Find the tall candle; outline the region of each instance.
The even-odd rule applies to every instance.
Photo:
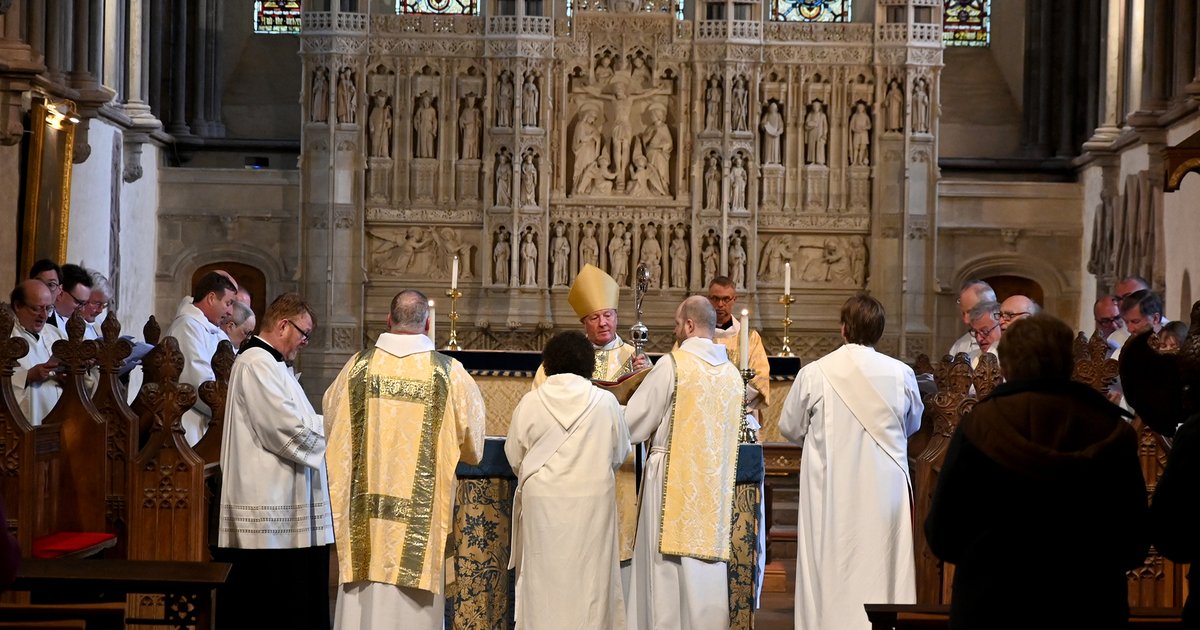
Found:
[[[436,345],[436,334],[435,330],[436,322],[436,314],[434,301],[430,300],[428,304],[428,326],[427,337]]]
[[[749,352],[749,333],[748,310],[743,309],[741,313],[739,336],[740,364],[740,369],[744,370],[748,369]]]
[[[784,279],[784,295],[789,297],[791,286],[791,275],[790,262],[785,262]]]
[[[451,289],[453,290],[457,289],[458,280],[459,274],[459,258],[456,254],[453,259],[452,266],[452,272]]]

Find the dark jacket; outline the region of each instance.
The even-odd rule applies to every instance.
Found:
[[[1151,508],[1151,518],[1154,544],[1161,553],[1175,562],[1192,564],[1188,577],[1190,594],[1184,608],[1185,628],[1200,628],[1200,596],[1196,595],[1198,571],[1196,564],[1200,559],[1200,414],[1192,416],[1177,430],[1166,467],[1156,487]]]
[[[1021,628],[1120,628],[1128,618],[1126,571],[1143,563],[1149,545],[1147,493],[1139,463],[1137,436],[1120,409],[1086,385],[1060,380],[1005,383],[976,405],[952,438],[924,528],[932,552],[944,561],[955,564],[950,627],[956,629]]]

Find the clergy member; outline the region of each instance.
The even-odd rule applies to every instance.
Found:
[[[976,305],[982,302],[997,302],[997,297],[993,289],[987,282],[977,279],[969,279],[961,284],[957,302],[963,323],[969,330],[961,337],[954,342],[948,352],[949,356],[953,357],[960,353],[966,353],[970,359],[979,355],[981,351],[972,330],[971,311]]]
[[[635,356],[634,346],[625,342],[617,333],[620,287],[612,277],[594,265],[585,264],[576,277],[568,294],[568,303],[580,319],[584,332],[594,349],[594,367],[590,377],[594,380],[613,381],[622,376],[649,366],[649,360],[645,355]],[[618,471],[616,477],[617,507],[623,582],[627,588],[638,518],[636,469],[635,460],[638,456],[636,449]],[[535,389],[547,379],[544,366],[540,366],[533,381]]]
[[[19,407],[31,425],[39,425],[57,402],[63,391],[57,370],[59,361],[52,356],[52,346],[54,342],[64,338],[55,327],[47,324],[48,317],[54,308],[51,289],[42,280],[32,279],[18,284],[9,297],[17,320],[11,332],[11,337],[24,339],[30,351],[19,359],[11,377],[13,392]]]
[[[728,276],[717,276],[710,283],[708,290],[708,299],[715,309],[717,321],[713,341],[726,347],[730,361],[735,361],[739,356],[739,344],[740,322],[735,315],[738,297],[735,285]],[[748,385],[748,406],[754,418],[759,419],[758,409],[769,405],[769,396],[770,368],[766,352],[759,333],[755,330],[750,330],[748,335],[750,344],[749,359],[749,367],[755,371],[755,375]]]
[[[717,318],[714,309],[704,296],[690,296],[677,308],[675,334],[680,346],[656,364],[631,398],[625,412],[632,441],[639,443],[653,438],[653,447],[647,461],[628,605],[628,628],[634,630],[727,629],[729,625],[727,563],[731,557],[733,497],[744,386],[737,368],[728,359],[725,347],[712,341]]]
[[[193,287],[191,304],[181,304],[176,317],[168,328],[165,334],[176,339],[185,362],[178,382],[190,384],[198,389],[203,382],[215,380],[211,360],[220,341],[228,339],[218,326],[221,320],[230,316],[237,288],[226,276],[216,272],[209,272],[200,278]],[[184,413],[182,422],[188,444],[194,446],[204,434],[211,419],[211,409],[204,402],[197,400],[193,407]]]
[[[266,310],[261,333],[251,338],[236,359],[230,375],[220,461],[223,478],[217,560],[233,563],[230,576],[220,595],[220,627],[328,629],[329,614],[329,549],[333,536],[325,461],[326,442],[322,418],[313,408],[299,382],[290,374],[285,361],[294,361],[316,327],[308,304],[296,293],[286,293],[275,299]]]
[[[580,628],[624,629],[625,608],[620,575],[614,474],[632,450],[621,407],[613,395],[594,386],[590,380],[594,366],[594,348],[585,335],[575,330],[558,334],[547,343],[543,352],[543,367],[548,379],[523,397],[514,411],[504,451],[519,481],[514,501],[510,568],[516,568],[516,626],[517,630]]]
[[[353,356],[324,395],[331,500],[338,543],[338,589],[334,628],[391,628],[442,629],[444,614],[444,576],[447,536],[452,530],[456,467],[460,460],[475,465],[482,458],[485,414],[484,401],[476,384],[457,360],[437,352],[427,334],[431,328],[428,300],[420,291],[405,290],[393,297],[385,331],[372,347]]]
[[[879,353],[873,348],[884,332],[885,316],[882,304],[874,298],[862,294],[845,301],[840,313],[842,347],[801,369],[782,409],[780,433],[805,449],[800,468],[795,607],[796,630],[867,630],[871,627],[863,610],[864,603],[915,603],[912,485],[908,467],[907,438],[918,430],[923,409],[913,370],[903,363]]]

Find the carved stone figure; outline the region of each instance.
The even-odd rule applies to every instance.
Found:
[[[897,80],[893,79],[889,84],[885,97],[884,104],[885,131],[903,131],[903,123],[904,96],[901,88]]]
[[[761,280],[778,281],[782,280],[783,262],[792,260],[795,254],[792,248],[791,238],[787,236],[778,236],[768,240],[763,249],[760,260],[759,275]]]
[[[851,155],[850,164],[854,166],[869,166],[869,132],[872,126],[871,120],[864,103],[860,102],[855,105],[855,110],[850,119],[849,124],[851,136]]]
[[[496,126],[500,128],[508,128],[512,126],[512,118],[514,106],[514,90],[512,82],[512,75],[507,71],[502,71],[498,80],[496,111]]]
[[[828,120],[820,100],[815,100],[812,104],[812,109],[805,117],[805,134],[807,162],[813,164],[826,165],[826,150],[828,135]]]
[[[357,94],[353,70],[349,67],[344,67],[340,70],[337,88],[337,123],[354,124],[356,120]]]
[[[721,125],[721,108],[722,92],[717,77],[711,77],[708,82],[706,94],[705,130],[719,130]]]
[[[552,286],[568,286],[568,269],[570,254],[570,242],[564,234],[564,227],[563,223],[556,223],[555,232],[551,242],[551,254]]]
[[[670,258],[671,280],[670,287],[675,288],[685,289],[687,285],[688,263],[688,244],[685,237],[686,233],[684,226],[678,224],[674,230],[674,236],[671,242],[669,252]]]
[[[721,175],[718,157],[712,154],[708,159],[704,174],[705,209],[718,209],[720,205],[721,185]]]
[[[581,109],[573,134],[572,150],[574,159],[572,182],[572,190],[579,194],[586,194],[586,191],[581,191],[581,184],[585,171],[596,162],[600,155],[602,146],[602,137],[600,129],[597,124],[598,114],[597,107],[592,104],[585,104]]]
[[[669,164],[670,158],[674,145],[669,128],[665,123],[666,109],[663,105],[655,103],[650,105],[647,109],[651,118],[651,123],[643,133],[641,139],[649,166],[656,176],[651,178],[651,190],[656,179],[662,190],[660,194],[669,195],[669,189],[667,182],[671,181]]]
[[[737,288],[741,289],[745,289],[746,268],[747,254],[743,244],[743,238],[738,235],[734,235],[731,240],[728,256],[731,278]]]
[[[501,228],[493,253],[494,269],[495,270],[494,281],[499,284],[508,284],[510,280],[509,275],[511,255],[511,246],[509,242],[509,234],[505,229]]]
[[[311,98],[312,98],[310,111],[312,122],[326,122],[328,118],[328,103],[329,95],[328,91],[329,75],[329,69],[323,66],[316,68],[312,76]]]
[[[496,206],[512,206],[512,164],[510,156],[507,152],[501,152],[496,169]]]
[[[426,91],[418,99],[419,104],[414,113],[414,128],[416,136],[415,158],[436,158],[436,145],[435,141],[438,123],[437,111],[432,104],[432,97]]]
[[[930,98],[927,83],[922,77],[914,83],[913,106],[912,112],[913,116],[913,133],[925,133],[929,131]]]
[[[603,150],[595,162],[585,167],[584,171],[580,175],[580,179],[576,189],[578,195],[587,195],[592,193],[601,194],[611,194],[616,177],[616,173],[610,170],[610,162],[606,151]]]
[[[526,231],[521,248],[521,252],[523,283],[526,286],[537,286],[537,245],[532,231]]]
[[[746,200],[747,175],[740,156],[735,155],[733,159],[729,174],[730,181],[731,205],[732,210],[744,211],[747,209]]]
[[[627,286],[629,257],[631,252],[631,242],[628,237],[623,223],[617,223],[614,227],[608,246],[610,273],[619,286]]]
[[[521,181],[524,206],[537,206],[537,192],[538,170],[534,162],[532,153],[526,153],[521,169]]]
[[[651,86],[653,82],[652,74],[644,58],[640,56],[635,56],[632,60],[632,66],[630,70],[631,83],[634,87],[636,91],[647,88]]]
[[[462,142],[462,159],[478,159],[480,155],[480,135],[482,124],[482,116],[477,103],[477,99],[474,94],[468,94],[459,117],[459,129]]]
[[[840,284],[853,284],[852,262],[836,239],[830,238],[825,241],[822,254],[810,260],[805,267],[800,279],[809,282],[828,282]]]
[[[641,245],[641,261],[648,266],[650,273],[650,288],[656,288],[661,286],[662,272],[662,249],[658,239],[658,231],[656,226],[652,224],[646,227],[644,240]]]
[[[865,272],[867,255],[867,251],[864,237],[860,235],[856,235],[849,238],[847,245],[851,262],[851,273],[853,283],[857,286],[863,286],[865,282]]]
[[[589,222],[583,226],[583,233],[579,245],[579,262],[581,267],[587,264],[591,264],[594,266],[599,266],[599,244],[595,235],[595,226]]]
[[[374,157],[391,158],[391,132],[393,124],[392,108],[388,101],[387,94],[380,90],[374,96],[374,103],[368,119],[368,124],[370,135],[370,155]]]
[[[539,107],[539,91],[536,84],[534,75],[532,73],[527,76],[523,86],[522,99],[522,111],[523,125],[526,127],[538,127]]]
[[[594,71],[594,84],[602,87],[607,85],[612,79],[614,75],[612,67],[612,59],[607,53],[600,58]]]
[[[768,103],[766,111],[763,115],[760,125],[763,132],[763,164],[780,164],[782,160],[781,155],[781,136],[784,130],[784,121],[778,110],[778,104],[773,101]]]
[[[717,248],[717,237],[706,235],[702,240],[703,243],[701,256],[703,269],[703,283],[706,288],[716,275],[720,255]]]
[[[670,87],[651,90],[636,94],[630,94],[627,90],[624,82],[614,83],[612,94],[602,93],[594,86],[580,90],[598,99],[611,101],[613,105],[613,125],[611,133],[611,150],[610,154],[616,175],[614,188],[619,192],[625,191],[625,181],[629,174],[631,161],[631,144],[634,137],[632,110],[635,101],[656,96],[670,94]]]
[[[739,76],[734,79],[732,88],[733,126],[733,131],[748,131],[748,89],[744,77]]]
[[[657,173],[650,165],[646,157],[639,150],[634,153],[630,182],[627,191],[630,196],[640,196],[653,195],[664,196],[668,194],[666,186]]]

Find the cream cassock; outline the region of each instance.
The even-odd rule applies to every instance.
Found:
[[[919,428],[923,407],[911,368],[866,346],[849,344],[802,368],[785,402],[780,421],[781,434],[804,448],[800,466],[795,613],[797,630],[870,630],[863,607],[865,603],[916,603],[912,498],[907,456],[907,438]]]
[[[66,338],[58,329],[48,323],[43,328],[41,333],[36,335],[27,331],[17,322],[10,337],[24,339],[28,344],[29,352],[17,362],[12,378],[13,391],[22,412],[31,425],[37,426],[53,408],[62,394],[61,384],[53,378],[37,383],[28,383],[27,378],[30,369],[50,360],[52,356],[52,347],[55,342]]]
[[[504,450],[519,480],[513,513],[513,539],[510,566],[517,569],[516,604],[516,628],[558,630],[590,628],[625,629],[625,611],[620,574],[614,473],[632,449],[620,406],[614,396],[593,386],[590,381],[574,374],[561,374],[548,377],[539,387],[524,396],[514,412]]]

